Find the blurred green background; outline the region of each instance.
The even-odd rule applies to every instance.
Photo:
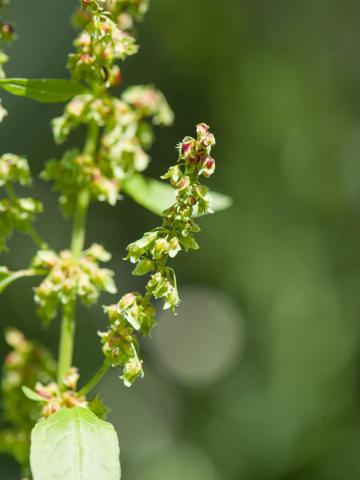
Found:
[[[231,210],[202,219],[201,251],[179,257],[175,266],[180,278],[182,302],[177,318],[160,314],[160,325],[154,332],[152,340],[143,342],[146,377],[128,391],[112,371],[98,387],[112,410],[110,417],[119,432],[124,480],[354,480],[360,477],[360,97],[360,3],[356,0],[278,0],[154,0],[144,24],[139,27],[141,53],[127,61],[123,69],[125,84],[153,83],[163,90],[176,113],[175,127],[158,131],[150,173],[157,177],[176,159],[174,145],[200,121],[208,121],[217,137],[217,173],[211,181],[212,188],[231,195],[236,202]],[[64,67],[74,34],[68,20],[77,1],[13,1],[6,14],[15,24],[20,37],[11,48],[7,76],[54,77],[67,75]],[[46,160],[59,155],[62,150],[53,144],[48,121],[61,112],[62,106],[46,106],[2,95],[10,115],[0,127],[1,152],[26,153],[35,174],[39,173]],[[120,293],[136,287],[139,280],[130,277],[130,267],[122,261],[126,245],[159,220],[126,199],[115,208],[94,204],[90,213],[88,242],[99,241],[114,253],[113,261]],[[59,323],[55,322],[48,330],[41,329],[32,300],[32,280],[20,281],[1,297],[1,325],[19,326],[30,338],[39,338],[56,352]],[[96,332],[106,324],[100,308],[80,310],[75,360],[85,381],[97,367],[102,357]],[[47,205],[38,227],[54,248],[68,247],[70,226],[63,222],[50,188],[37,180],[34,193]],[[16,235],[11,241],[11,254],[4,255],[0,262],[13,268],[26,266],[34,251],[28,240]],[[19,479],[15,463],[0,456],[0,479]],[[3,340],[0,346],[2,359],[7,351]],[[81,131],[73,141],[82,141]]]

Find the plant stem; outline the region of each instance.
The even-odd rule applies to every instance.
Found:
[[[37,246],[41,249],[47,249],[48,246],[47,245],[41,238],[36,230],[32,224],[29,224],[27,229],[26,232],[31,238]]]
[[[64,307],[60,338],[58,368],[58,384],[61,385],[65,374],[72,365],[75,330],[75,319],[76,299]],[[90,199],[90,195],[88,191],[84,189],[78,193],[77,205],[75,212],[73,229],[71,243],[71,250],[74,258],[78,260],[84,248],[87,215]],[[89,125],[84,149],[84,153],[90,155],[95,155],[97,146],[99,128],[97,124],[93,122]]]
[[[61,325],[60,340],[59,354],[58,371],[58,384],[62,385],[64,376],[70,368],[72,364],[75,328],[75,311],[76,301],[72,300],[69,304],[64,307],[63,312],[63,316]]]
[[[98,383],[103,377],[106,373],[110,367],[109,363],[105,361],[98,371],[97,371],[87,384],[78,392],[79,396],[83,396],[89,393]]]
[[[72,253],[75,257],[79,257],[84,247],[86,226],[86,220],[90,197],[89,191],[85,189],[80,191],[78,197],[73,230],[71,246]],[[93,155],[95,154],[97,146],[99,127],[94,121],[88,126],[88,133],[84,149],[84,154]]]

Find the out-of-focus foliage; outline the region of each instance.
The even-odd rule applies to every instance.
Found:
[[[151,175],[159,177],[169,163],[169,149],[188,132],[188,126],[206,118],[216,134],[217,188],[235,198],[235,207],[222,214],[201,219],[206,234],[200,252],[177,261],[176,270],[183,275],[182,301],[177,318],[160,318],[161,328],[155,329],[147,358],[147,374],[130,392],[108,377],[99,387],[111,404],[110,418],[119,433],[126,480],[272,480],[357,480],[360,474],[359,359],[360,321],[360,125],[359,2],[352,0],[285,1],[213,0],[153,1],[145,24],[139,26],[140,55],[130,60],[123,73],[128,83],[153,81],[165,93],[176,114],[175,129],[161,130],[152,149]],[[14,1],[7,11],[21,33],[11,52],[6,74],[31,78],[64,76],[63,65],[73,37],[68,21],[73,1],[42,2],[34,18],[32,3]],[[5,96],[9,114],[0,128],[3,151],[26,152],[33,172],[41,172],[45,160],[56,157],[48,121],[61,112],[61,106],[42,106]],[[89,243],[103,241],[109,251],[125,252],[125,246],[154,224],[154,217],[126,201],[126,208],[99,205],[91,209]],[[2,325],[17,324],[30,338],[40,338],[55,349],[57,325],[44,332],[39,328],[31,301],[30,279],[7,290],[2,299]],[[95,370],[101,357],[95,333],[104,326],[100,310],[79,310],[77,362],[84,378]],[[68,229],[59,233],[56,198],[38,181],[33,190],[51,213],[40,218],[40,229],[53,232],[49,244],[58,251],[68,245]],[[27,263],[33,252],[20,236],[14,236],[8,263],[15,268]],[[17,479],[16,468],[5,456],[0,459],[1,478]],[[111,263],[116,271],[131,271],[118,255]],[[122,290],[138,289],[140,280],[132,277]],[[4,359],[7,346],[1,344]]]

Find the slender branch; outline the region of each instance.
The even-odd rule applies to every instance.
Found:
[[[41,276],[46,275],[47,272],[38,270],[30,269],[26,269],[28,270],[21,270],[14,272],[9,273],[4,279],[0,281],[0,293],[1,293],[9,286],[18,279],[26,277]]]
[[[62,384],[64,375],[68,371],[72,364],[75,330],[75,321],[76,299],[64,307],[59,347],[58,374],[58,384]],[[82,190],[78,195],[77,204],[74,217],[74,222],[71,243],[71,250],[74,257],[78,258],[84,249],[87,213],[90,201],[90,196],[88,190]],[[89,125],[84,149],[84,153],[91,155],[95,155],[97,146],[99,127],[94,122]]]
[[[48,245],[44,242],[35,228],[33,224],[29,223],[26,232],[31,238],[37,246],[41,249],[47,249]]]
[[[104,376],[107,372],[110,367],[109,363],[105,361],[98,371],[97,371],[87,384],[78,392],[78,395],[81,396],[87,395],[99,382]]]

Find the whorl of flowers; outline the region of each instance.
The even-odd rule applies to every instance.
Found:
[[[60,306],[65,307],[73,302],[78,296],[84,305],[91,305],[97,302],[97,301],[102,290],[113,294],[117,292],[113,279],[113,272],[108,269],[100,268],[97,262],[108,262],[112,256],[99,245],[95,244],[88,249],[78,258],[74,257],[70,251],[66,250],[59,253],[49,250],[42,250],[38,252],[33,261],[32,268],[48,274],[42,282],[35,290],[35,300],[38,306],[38,312],[45,322],[49,322],[55,317]]]

